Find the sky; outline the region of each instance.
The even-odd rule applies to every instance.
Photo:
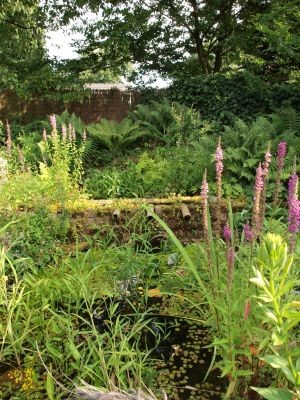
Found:
[[[77,33],[71,30],[71,27],[67,27],[56,31],[48,31],[46,37],[46,44],[49,56],[52,58],[63,59],[75,59],[79,57],[74,48],[72,48],[72,43],[74,40],[83,39],[83,35],[77,32]],[[155,82],[151,83],[150,86],[155,87],[162,88],[168,86],[169,82],[159,77],[158,77]],[[145,77],[144,82],[147,83],[148,81],[147,77]],[[126,84],[126,80],[121,78],[122,81]]]
[[[62,29],[55,31],[48,31],[46,38],[46,44],[48,51],[48,53],[51,58],[66,59],[71,59],[78,58],[78,55],[75,50],[71,46],[74,39],[83,38],[77,33],[72,32],[67,27],[66,29]]]

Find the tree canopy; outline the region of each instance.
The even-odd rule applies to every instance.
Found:
[[[142,73],[157,72],[165,76],[213,74],[233,69],[245,68],[254,72],[284,80],[291,71],[297,71],[299,63],[299,6],[294,0],[107,0],[68,0],[64,1],[42,0],[2,0],[0,12],[0,32],[2,40],[0,44],[0,88],[5,89],[13,89],[21,94],[36,90],[41,91],[60,89],[72,86],[76,80],[80,82],[96,77],[103,81],[107,79],[117,81],[119,76],[132,67]],[[55,60],[49,60],[45,46],[45,36],[47,29],[65,26],[75,19],[83,18],[84,22],[78,27],[84,35],[84,39],[77,43],[77,50],[81,58],[75,61],[71,60],[62,63]],[[88,11],[97,11],[97,18],[91,21],[85,18]]]
[[[164,73],[171,73],[177,70],[189,57],[194,56],[197,62],[200,72],[204,74],[217,72],[221,70],[224,60],[228,58],[234,46],[233,36],[240,32],[246,21],[263,7],[265,2],[261,1],[212,0],[208,1],[196,0],[135,0],[131,1],[105,1],[101,3],[102,19],[85,28],[86,42],[81,54],[90,56],[95,60],[100,59],[102,63],[111,66],[129,62],[137,63],[145,70],[154,70]]]

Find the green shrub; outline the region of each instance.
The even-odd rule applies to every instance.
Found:
[[[162,100],[158,101],[151,100],[149,103],[139,104],[134,111],[129,114],[129,117],[135,122],[148,131],[152,138],[157,141],[167,145],[172,145],[186,143],[192,140],[196,140],[201,134],[206,125],[200,118],[199,113],[192,108],[187,107],[176,102],[171,103],[168,99],[164,98]]]
[[[100,123],[88,125],[86,128],[89,134],[96,144],[101,148],[105,148],[109,150],[113,153],[120,152],[129,147],[144,138],[148,135],[148,131],[146,129],[142,129],[138,123],[134,123],[131,119],[125,118],[119,123],[115,121],[107,120],[103,118]]]
[[[168,90],[163,93],[171,100],[179,102],[187,106],[192,107],[199,111],[204,119],[215,120],[220,123],[220,129],[222,124],[229,124],[233,119],[237,117],[246,121],[254,118],[259,115],[269,114],[276,109],[282,106],[286,106],[299,107],[300,102],[299,95],[299,84],[297,83],[270,85],[261,78],[244,71],[221,74],[217,74],[206,76],[184,76],[175,80]]]

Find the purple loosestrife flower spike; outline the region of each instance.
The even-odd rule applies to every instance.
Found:
[[[263,168],[263,173],[264,177],[268,177],[267,176],[269,172],[269,164],[270,166],[272,156],[270,152],[270,146],[269,144],[267,151],[265,155],[265,160],[264,160],[262,168]]]
[[[209,189],[207,181],[207,171],[205,170],[203,177],[201,188],[202,211],[203,231],[204,240],[206,241],[207,249],[207,254],[208,264],[211,269],[211,256],[210,245],[208,229],[208,214],[207,210],[208,206],[208,195]]]
[[[280,168],[282,169],[284,165],[284,160],[286,156],[287,148],[287,143],[283,141],[278,144],[277,156],[278,160],[278,167],[282,167]]]
[[[288,184],[288,204],[296,198],[297,198],[298,192],[298,177],[296,173],[293,173],[290,178]]]
[[[203,221],[204,233],[205,235],[208,234],[208,222],[207,218],[208,218],[207,212],[208,196],[208,190],[209,192],[208,184],[206,179],[207,171],[205,170],[203,177],[202,185],[201,187],[202,207]]]
[[[288,229],[290,233],[294,234],[298,233],[300,224],[300,203],[298,199],[294,199],[290,201],[289,206],[289,220]]]
[[[226,224],[223,228],[223,236],[225,240],[227,243],[230,242],[231,238],[231,230],[228,224]]]
[[[65,141],[67,138],[67,130],[65,125],[63,123],[61,128],[62,132],[62,139]]]
[[[49,118],[50,120],[50,124],[53,132],[54,131],[56,132],[57,129],[56,120],[55,114],[51,114]]]
[[[249,224],[248,223],[244,225],[244,237],[246,241],[251,242],[253,241],[255,236]]]
[[[252,221],[253,229],[255,236],[258,236],[260,232],[260,203],[261,193],[263,189],[264,186],[263,171],[261,164],[260,162],[256,172],[255,184],[254,189],[254,199],[253,210]]]
[[[270,152],[270,143],[269,143],[267,151],[265,154],[265,158],[262,167],[263,174],[262,177],[263,182],[263,186],[260,197],[260,201],[259,220],[259,227],[258,231],[261,232],[262,230],[264,219],[265,212],[266,192],[266,186],[269,173],[269,167],[271,162],[272,156]]]
[[[217,206],[216,211],[217,221],[216,227],[217,235],[219,235],[220,229],[220,205],[222,194],[222,182],[223,162],[223,151],[221,145],[221,137],[219,137],[217,146],[215,154],[216,170],[217,191]]]
[[[296,173],[293,173],[290,178],[289,180],[288,187],[288,200],[289,214],[288,221],[289,219],[289,224],[288,226],[289,232],[294,234],[298,232],[299,231],[300,221],[300,204],[298,198],[298,177]]]
[[[6,125],[6,130],[7,136],[6,145],[7,153],[10,155],[11,154],[12,146],[11,129],[9,124],[7,120]]]
[[[221,177],[223,170],[223,151],[221,145],[221,139],[219,136],[218,144],[216,149],[215,158],[216,164],[216,168],[217,180],[219,176],[220,177]]]

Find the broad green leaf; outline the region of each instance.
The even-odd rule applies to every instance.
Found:
[[[254,372],[250,370],[239,370],[235,372],[235,375],[238,376],[248,376],[253,375]]]
[[[264,398],[268,400],[292,400],[293,398],[293,394],[291,391],[283,389],[268,387],[270,388],[262,388],[250,387],[258,393]]]
[[[285,375],[287,379],[295,385],[296,381],[295,383],[295,378],[291,370],[287,367],[283,367],[282,370]]]
[[[53,377],[49,371],[47,371],[46,388],[47,393],[49,400],[55,400],[54,393],[54,382]]]
[[[288,365],[288,361],[282,357],[281,356],[273,355],[267,355],[261,358],[261,359],[270,365],[274,368],[280,368],[285,367]]]

